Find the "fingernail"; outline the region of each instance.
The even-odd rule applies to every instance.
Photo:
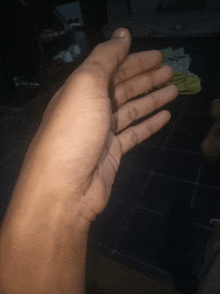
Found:
[[[127,30],[123,28],[124,29],[119,28],[121,29],[118,29],[113,33],[112,38],[123,38],[127,36]]]

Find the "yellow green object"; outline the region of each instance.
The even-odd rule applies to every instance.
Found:
[[[164,87],[168,84],[172,84],[176,85],[179,89],[179,94],[186,95],[191,95],[199,93],[201,90],[201,80],[194,74],[189,71],[191,60],[190,56],[184,52],[184,47],[176,49],[169,47],[160,51],[164,54],[164,58],[162,66],[163,65],[167,65],[173,68],[174,72],[174,76],[173,78],[169,83],[161,85],[151,91],[145,92],[148,93]]]
[[[190,74],[185,70],[181,71],[183,72],[176,72],[173,78],[169,83],[177,86],[179,90],[179,94],[186,95],[191,95],[199,93],[201,90],[201,83],[200,79],[197,78],[192,75],[188,75]]]
[[[190,56],[184,53],[184,48],[174,49],[169,47],[169,48],[162,50],[162,52],[164,56],[164,61],[162,65],[167,65],[172,67],[174,71],[174,77],[169,83],[161,85],[154,89],[150,91],[147,91],[146,94],[154,91],[164,87],[169,84],[173,84],[177,86],[179,90],[179,94],[186,95],[191,95],[199,93],[201,90],[201,80],[195,75],[188,70],[190,66],[191,59]]]

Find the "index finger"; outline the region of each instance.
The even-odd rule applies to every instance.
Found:
[[[116,86],[120,83],[121,83],[135,76],[140,75],[140,74],[151,70],[157,68],[161,66],[164,58],[163,53],[158,50],[151,50],[149,51],[144,51],[136,53],[130,54],[122,64],[120,65],[118,70],[114,78],[114,86]]]

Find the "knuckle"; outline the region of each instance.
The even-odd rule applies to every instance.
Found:
[[[136,121],[138,118],[138,110],[133,106],[130,105],[128,106],[127,115],[129,123]]]
[[[127,72],[125,67],[121,67],[118,74],[117,79],[118,80],[126,80],[127,78]]]
[[[149,96],[152,106],[152,108],[155,110],[159,108],[160,108],[160,104],[158,100],[158,99],[155,98],[153,94],[150,94],[150,98]]]
[[[156,85],[155,82],[153,74],[153,72],[152,72],[148,74],[148,78],[150,87],[151,89],[155,88]]]
[[[165,65],[162,67],[166,75],[174,76],[175,73],[173,68],[171,66]]]
[[[116,113],[112,115],[111,128],[114,134],[117,130],[118,128],[118,120],[116,115],[118,115]]]
[[[155,133],[155,131],[152,125],[153,124],[148,123],[146,126],[147,132],[149,134],[148,138],[149,137]]]
[[[135,128],[130,128],[130,146],[131,144],[133,148],[134,146],[138,145],[139,141],[139,137],[137,133],[134,129]]]
[[[97,44],[93,50],[95,51],[99,51],[103,49],[103,45],[104,46],[106,45],[104,43],[101,43]]]
[[[143,60],[142,60],[140,56],[139,55],[137,61],[138,59],[138,65],[141,70],[141,72],[144,72],[145,71],[144,66]]]
[[[128,82],[128,83],[125,83],[124,86],[124,90],[125,96],[127,100],[131,98],[135,97],[135,91],[133,86]]]
[[[153,54],[155,59],[156,59],[158,63],[162,63],[164,58],[164,55],[161,51],[157,50],[153,50],[149,51],[153,53],[151,54]]]

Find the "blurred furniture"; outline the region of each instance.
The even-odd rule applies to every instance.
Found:
[[[67,24],[66,19],[57,13],[56,6],[72,3],[77,1],[61,0],[9,0],[2,1],[0,14],[1,18],[2,37],[2,44],[4,44],[2,51],[4,58],[8,60],[9,67],[11,67],[14,75],[23,76],[27,79],[34,77],[38,74],[42,67],[42,62],[45,63],[48,57],[44,47],[48,47],[49,41],[51,49],[56,44],[56,46],[61,44],[63,36],[67,34],[79,29],[77,25]],[[103,41],[102,30],[102,26],[108,23],[107,0],[81,0],[79,1],[83,23],[83,27],[81,27],[85,34],[87,42],[87,47],[89,52],[95,47],[98,42]],[[45,30],[49,31],[45,35]],[[49,33],[51,33],[51,38],[49,38]]]

